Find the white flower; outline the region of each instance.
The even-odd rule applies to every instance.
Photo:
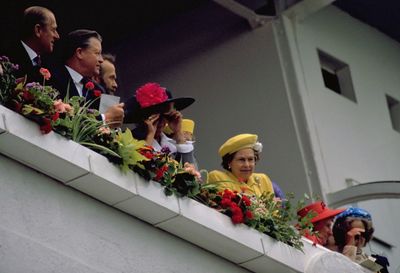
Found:
[[[262,143],[258,142],[256,142],[253,147],[253,149],[259,153],[263,152],[262,151],[263,146]]]

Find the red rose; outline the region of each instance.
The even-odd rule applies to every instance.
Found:
[[[100,97],[102,93],[101,92],[100,90],[94,90],[93,93],[95,97]]]
[[[148,107],[154,105],[159,104],[166,101],[168,98],[165,88],[161,87],[158,83],[146,83],[146,84],[137,89],[135,94],[136,98],[136,99],[142,108]]]
[[[95,89],[93,88],[95,87],[93,82],[92,81],[88,81],[85,85],[85,88],[89,90]]]

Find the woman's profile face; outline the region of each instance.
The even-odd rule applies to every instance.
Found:
[[[249,148],[245,148],[247,149],[238,150],[240,151],[236,152],[232,160],[229,165],[230,166],[230,170],[234,176],[235,175],[239,180],[247,181],[254,171],[255,168],[256,158],[255,154],[253,149]]]

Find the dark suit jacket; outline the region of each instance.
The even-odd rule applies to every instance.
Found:
[[[74,96],[79,96],[79,93],[65,65],[58,65],[51,68],[52,78],[51,76],[50,85],[57,89],[60,93],[60,98],[63,99],[68,95],[69,99]],[[97,98],[94,94],[96,89],[102,93],[104,93],[103,88],[93,81],[95,86],[93,90],[88,90],[86,96],[86,101],[93,101],[89,108],[95,109],[99,109],[100,99],[95,99]]]
[[[11,62],[15,64],[18,64],[19,68],[15,73],[16,78],[25,77],[23,76],[27,75],[27,83],[32,82],[36,82],[43,83],[43,76],[39,72],[40,67],[33,65],[29,56],[27,52],[20,41],[19,41],[14,44],[14,46],[6,51],[5,55],[9,57]]]

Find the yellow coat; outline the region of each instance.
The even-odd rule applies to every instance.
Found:
[[[274,193],[272,183],[268,176],[264,174],[260,173],[253,173],[248,179],[247,183],[243,182],[239,182],[237,178],[231,172],[225,171],[213,170],[208,175],[208,179],[207,183],[212,183],[221,182],[221,183],[218,183],[218,187],[221,191],[225,189],[229,189],[233,191],[241,192],[243,191],[250,194],[255,194],[256,196],[260,196],[264,193]],[[220,181],[231,181],[229,182],[222,182]]]

